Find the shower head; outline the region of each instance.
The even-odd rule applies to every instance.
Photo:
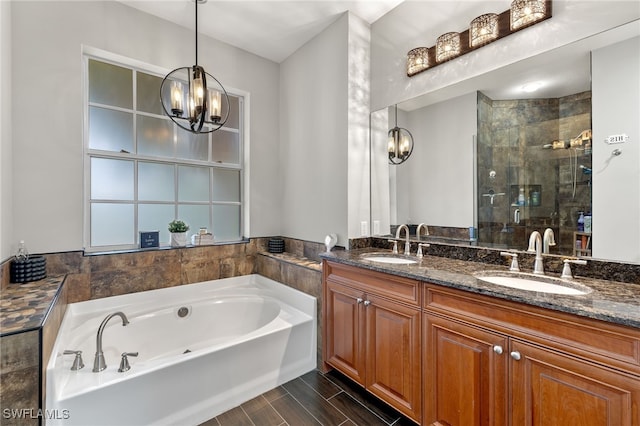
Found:
[[[582,170],[583,174],[590,174],[592,173],[592,169],[581,164],[579,166]]]

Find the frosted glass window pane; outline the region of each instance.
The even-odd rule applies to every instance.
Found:
[[[138,154],[160,157],[167,157],[171,158],[174,156],[173,145],[173,125],[170,120],[138,115],[137,118],[137,138]]]
[[[240,164],[240,155],[239,134],[237,133],[220,130],[212,133],[212,141],[213,145],[212,152],[212,158],[214,162],[237,164]]]
[[[240,121],[239,118],[239,98],[234,96],[229,95],[229,102],[230,108],[229,113],[229,117],[224,126],[229,128],[238,129]],[[222,108],[223,114],[226,109],[227,104],[224,96],[222,96]]]
[[[89,60],[89,102],[93,102],[113,106],[131,109],[133,108],[133,75],[132,70],[111,64],[106,63],[93,60]]]
[[[236,170],[223,170],[217,169],[213,171],[213,201],[240,201],[240,172]]]
[[[240,206],[234,205],[213,205],[213,219],[214,223],[213,228],[213,233],[216,240],[228,241],[231,240],[238,240],[241,238],[240,229]]]
[[[137,93],[137,110],[157,114],[163,114],[162,108],[159,95],[162,78],[141,72],[137,72],[137,87],[136,85]]]
[[[161,244],[169,244],[170,238],[168,228],[168,223],[174,219],[175,211],[175,205],[149,204],[139,204],[138,209],[138,227],[139,231],[159,231],[159,240]]]
[[[133,200],[134,194],[134,162],[127,160],[119,160],[96,158],[91,158],[91,199],[95,200],[99,199],[108,200]]]
[[[180,166],[178,169],[178,200],[182,202],[184,201],[209,202],[209,168],[199,167]]]
[[[138,165],[138,196],[139,200],[156,201],[175,201],[175,169],[173,165],[153,163],[141,162]]]
[[[97,107],[89,107],[89,148],[93,149],[120,152],[123,150],[130,153],[134,151],[133,144],[133,115],[129,113]]]
[[[208,159],[208,154],[209,134],[196,134],[189,132],[178,130],[177,145],[176,143],[177,152],[176,154],[177,158],[207,161]]]
[[[178,210],[178,218],[186,223],[190,226],[188,233],[189,236],[198,232],[199,228],[204,227],[209,230],[211,229],[209,215],[209,205],[179,205]]]
[[[91,246],[121,245],[126,244],[135,244],[134,233],[134,206],[130,204],[91,203]]]

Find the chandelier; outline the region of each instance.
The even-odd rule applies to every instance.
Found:
[[[395,106],[395,126],[388,131],[388,151],[389,163],[393,165],[398,165],[404,163],[410,156],[413,150],[413,138],[411,133],[407,129],[398,127],[397,122],[397,103]]]
[[[227,92],[220,82],[213,76],[205,71],[203,67],[198,65],[198,3],[203,3],[207,0],[195,0],[195,66],[176,68],[164,77],[160,87],[160,96],[162,107],[166,115],[182,129],[195,133],[210,133],[217,130],[223,126],[229,117],[229,100]]]

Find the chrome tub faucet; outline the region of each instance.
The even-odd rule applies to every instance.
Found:
[[[94,360],[93,372],[98,372],[102,371],[106,369],[106,365],[104,356],[102,348],[102,336],[106,325],[111,318],[118,316],[122,319],[122,325],[125,326],[130,323],[129,322],[126,316],[123,312],[116,312],[109,315],[104,319],[100,325],[97,333],[96,346],[96,352]]]

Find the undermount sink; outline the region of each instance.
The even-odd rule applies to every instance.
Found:
[[[587,294],[592,291],[589,287],[570,281],[552,277],[523,273],[496,271],[479,273],[473,274],[477,279],[488,283],[516,289],[544,293],[568,295],[582,295]]]
[[[380,253],[371,253],[369,254],[364,254],[361,256],[363,260],[366,260],[379,263],[393,264],[402,265],[415,264],[419,262],[415,259],[413,259],[406,256],[400,255]]]

